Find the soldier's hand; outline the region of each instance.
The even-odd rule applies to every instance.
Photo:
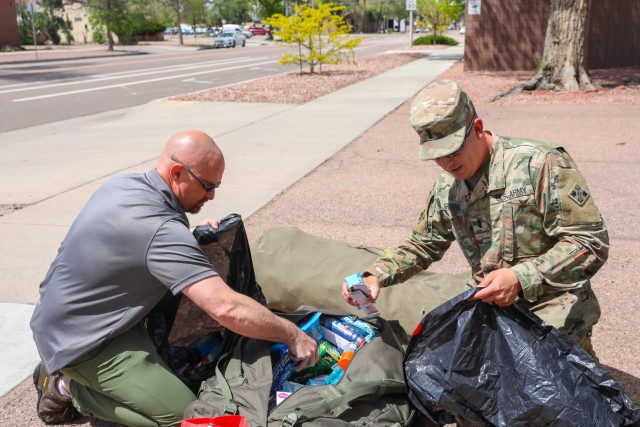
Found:
[[[365,285],[369,288],[371,295],[366,300],[372,303],[376,301],[379,295],[380,290],[380,286],[378,281],[376,277],[372,275],[363,277],[363,281]],[[343,280],[342,287],[342,295],[346,302],[353,306],[358,306],[356,301],[349,297],[349,292],[348,285]]]
[[[470,300],[480,300],[486,303],[502,306],[506,306],[510,305],[514,302],[522,288],[516,275],[511,269],[503,268],[491,272],[478,284],[478,288],[482,288]]]

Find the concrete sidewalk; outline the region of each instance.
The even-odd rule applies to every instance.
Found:
[[[1,362],[16,369],[0,378],[0,396],[6,393],[30,375],[38,359],[31,337],[28,321],[38,294],[38,287],[72,221],[94,190],[113,175],[129,171],[142,172],[153,168],[168,137],[184,129],[197,128],[212,135],[226,156],[226,171],[214,202],[207,205],[202,213],[189,219],[195,224],[205,217],[221,217],[236,212],[246,218],[353,140],[416,93],[421,88],[463,56],[463,46],[450,48],[302,105],[290,105],[157,101],[141,107],[121,110],[5,133],[0,144],[3,154],[3,166],[0,170],[0,204],[25,204],[25,208],[0,217],[0,250],[4,255],[0,270],[0,343],[3,347]]]

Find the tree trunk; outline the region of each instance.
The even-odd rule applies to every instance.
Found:
[[[108,44],[108,51],[113,51],[114,42],[112,32],[110,31],[111,21],[111,14],[110,16],[111,11],[109,11],[109,13],[106,18],[105,21],[106,32]]]
[[[592,82],[587,70],[587,40],[589,16],[591,0],[550,0],[550,11],[542,60],[538,72],[529,82],[514,86],[509,89],[494,96],[490,101],[492,102],[512,93],[517,93],[523,90],[592,90],[596,88]]]
[[[182,1],[180,0],[173,0],[173,5],[176,16],[178,28],[179,43],[182,47],[184,45],[181,25],[182,19],[181,11],[182,7]]]
[[[542,77],[541,85],[551,88],[568,90],[595,89],[587,70],[587,28],[591,3],[591,0],[551,0],[550,10],[541,69]]]

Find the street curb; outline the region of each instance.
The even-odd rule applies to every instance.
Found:
[[[0,55],[0,66],[4,65],[17,64],[24,64],[35,63],[50,62],[63,61],[74,60],[91,59],[98,58],[117,57],[135,55],[145,55],[149,52],[135,51],[118,51],[118,53],[99,55],[93,55],[65,57],[56,58],[38,59],[25,60],[9,61],[5,62],[1,60],[3,55]]]

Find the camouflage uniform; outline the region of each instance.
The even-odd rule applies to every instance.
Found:
[[[585,181],[569,154],[561,147],[538,141],[494,136],[493,148],[484,173],[471,192],[463,181],[459,181],[446,171],[442,173],[433,188],[425,209],[414,225],[412,235],[400,246],[386,256],[379,258],[369,271],[379,279],[381,287],[404,281],[441,258],[454,240],[458,242],[471,267],[472,274],[467,285],[474,287],[491,271],[502,268],[511,268],[518,278],[523,289],[516,303],[531,310],[544,320],[562,330],[591,352],[589,339],[592,327],[600,316],[599,305],[591,289],[589,280],[607,260],[609,245],[607,230]]]

